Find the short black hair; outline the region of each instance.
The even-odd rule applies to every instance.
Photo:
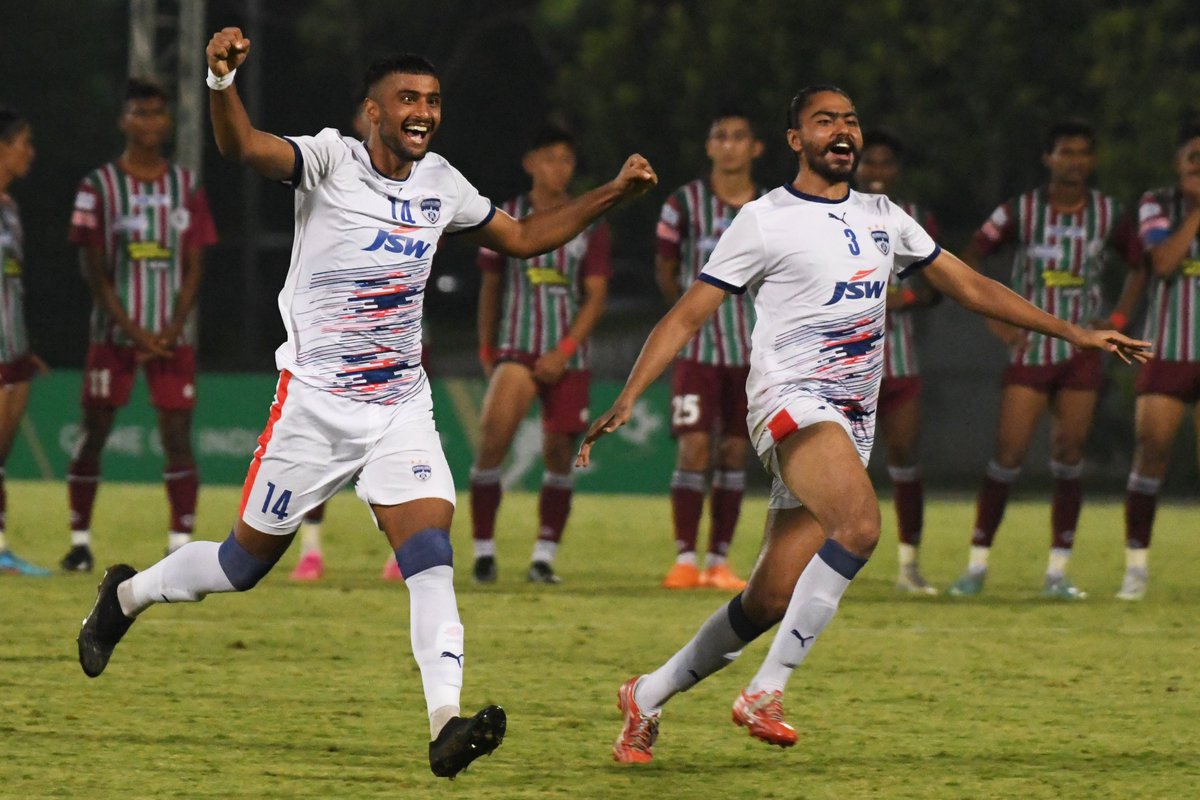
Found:
[[[1088,140],[1090,149],[1094,149],[1096,145],[1096,135],[1095,128],[1086,120],[1075,118],[1060,121],[1051,126],[1046,136],[1044,144],[1044,154],[1051,154],[1061,139],[1067,138],[1080,137]]]
[[[849,95],[842,89],[832,84],[815,84],[800,89],[792,99],[789,105],[787,118],[788,128],[793,129],[799,128],[800,115],[808,104],[812,96],[820,93],[829,92],[840,94],[848,100],[852,101]]]
[[[169,97],[164,87],[155,80],[135,76],[127,79],[123,94],[123,102],[127,103],[131,101],[149,99],[161,99],[164,103],[169,102]]]
[[[728,119],[741,119],[745,121],[749,127],[752,134],[757,138],[757,132],[755,123],[747,110],[735,104],[728,103],[717,106],[710,119],[710,128],[718,122]]]
[[[873,146],[882,146],[887,147],[898,161],[903,161],[905,150],[903,143],[897,136],[883,129],[869,129],[863,133],[863,150]]]
[[[576,150],[576,143],[574,135],[563,126],[552,122],[547,122],[535,129],[530,136],[525,152],[529,153],[556,144],[566,144],[574,153]]]
[[[433,64],[423,56],[410,53],[402,53],[377,59],[368,66],[364,74],[360,94],[365,99],[378,82],[389,75],[396,73],[427,75],[437,78],[438,74]]]
[[[1200,120],[1189,121],[1182,124],[1179,129],[1177,143],[1177,147],[1182,147],[1193,139],[1200,137]]]
[[[10,142],[24,130],[30,127],[29,121],[13,108],[6,106],[0,105],[0,141]]]

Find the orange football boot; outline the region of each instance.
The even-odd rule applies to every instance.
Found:
[[[634,688],[642,676],[635,676],[623,684],[618,691],[618,700],[617,705],[624,717],[623,728],[613,747],[614,760],[621,763],[649,763],[653,757],[652,749],[658,735],[659,713],[647,714],[640,709],[634,698]]]
[[[746,691],[742,691],[732,707],[732,721],[740,727],[746,727],[751,736],[767,743],[785,748],[794,745],[797,740],[797,734],[793,727],[784,721],[782,711],[782,692],[773,692],[761,691],[749,696]]]
[[[700,577],[700,586],[735,592],[743,590],[746,585],[746,581],[738,577],[732,570],[726,562],[705,569]]]
[[[663,581],[662,586],[667,589],[691,589],[701,587],[701,573],[695,565],[676,562],[672,566]]]

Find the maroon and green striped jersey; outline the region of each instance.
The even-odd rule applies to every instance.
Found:
[[[1062,213],[1050,204],[1046,187],[1042,187],[1013,198],[998,207],[973,237],[972,244],[987,256],[1010,242],[1015,248],[1010,287],[1027,300],[1048,313],[1075,324],[1084,325],[1101,316],[1101,278],[1110,254],[1117,254],[1127,266],[1138,264],[1140,248],[1134,228],[1116,200],[1091,189],[1083,206],[1073,213]],[[1061,339],[1031,332],[1012,353],[1012,363],[1027,366],[1053,365],[1068,360],[1075,352],[1073,347]]]
[[[886,317],[886,335],[883,379],[914,377],[920,373],[916,350],[912,315],[914,308],[887,310]],[[913,202],[895,201],[906,213],[919,223],[935,241],[939,238],[938,227],[934,216]],[[903,290],[903,281],[893,272],[889,278],[888,290],[889,294]]]
[[[1167,277],[1153,275],[1149,287],[1146,323],[1142,338],[1153,341],[1153,356],[1163,361],[1200,362],[1200,237],[1193,239],[1178,269]],[[1138,213],[1140,239],[1146,250],[1158,245],[1176,229],[1189,209],[1178,186],[1147,191],[1140,199]]]
[[[681,291],[686,291],[699,275],[722,234],[732,222],[739,208],[722,202],[711,189],[707,180],[697,179],[675,190],[663,206],[657,228],[657,249],[659,257],[679,262],[678,280]],[[723,366],[749,366],[751,334],[754,323],[753,299],[748,293],[728,295],[715,314],[710,317],[681,351],[679,357],[696,363]],[[764,193],[759,189],[755,196],[760,196]]]
[[[112,162],[88,174],[78,186],[70,228],[69,241],[82,247],[103,248],[108,272],[122,307],[134,324],[151,332],[160,332],[172,324],[175,305],[184,277],[184,253],[216,243],[216,233],[204,193],[189,170],[171,163],[156,181],[139,181]],[[91,342],[127,346],[132,344],[99,303],[94,303],[91,318]],[[185,329],[184,343],[194,344],[190,324]]]
[[[583,299],[584,279],[588,277],[611,278],[610,238],[607,223],[597,222],[558,249],[531,259],[508,258],[487,248],[480,248],[477,264],[483,271],[501,274],[503,279],[503,301],[496,346],[498,355],[534,358],[554,349],[568,334]],[[528,195],[521,195],[502,204],[500,208],[517,220],[533,212]],[[568,362],[567,369],[579,370],[588,368],[588,344],[585,339]]]
[[[0,363],[12,362],[28,354],[29,346],[25,320],[23,276],[24,260],[24,237],[17,204],[9,195],[0,193],[0,293]]]

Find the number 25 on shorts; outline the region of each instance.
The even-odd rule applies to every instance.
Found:
[[[272,507],[271,503],[277,488],[273,482],[267,482],[268,489],[267,494],[261,509],[262,514],[270,513],[274,514],[278,519],[282,520],[288,518],[288,506],[292,498],[292,491],[286,489],[281,491],[279,496]]]

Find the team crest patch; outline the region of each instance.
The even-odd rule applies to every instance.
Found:
[[[176,231],[183,232],[189,230],[191,219],[191,212],[186,208],[177,208],[171,212],[169,217],[170,223]]]
[[[426,481],[431,477],[432,471],[431,466],[426,463],[414,463],[412,466],[412,471],[416,478],[422,481]]]
[[[437,198],[428,198],[421,200],[420,209],[424,216],[428,219],[431,224],[435,224],[438,220],[440,216],[441,201]]]
[[[871,233],[872,238],[878,248],[885,256],[889,254],[890,250],[890,241],[888,233],[884,230],[872,230]]]

